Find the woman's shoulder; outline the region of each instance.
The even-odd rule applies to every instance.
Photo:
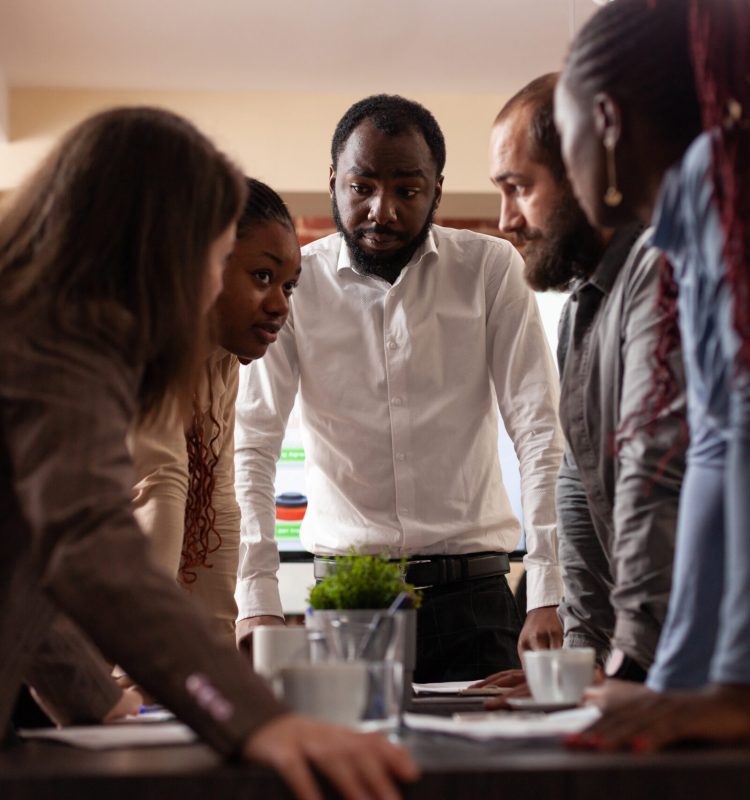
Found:
[[[86,404],[106,395],[112,398],[116,397],[128,407],[129,413],[133,412],[140,370],[120,337],[99,336],[96,332],[77,327],[74,321],[63,322],[55,321],[44,315],[31,318],[11,314],[4,317],[0,323],[0,391],[4,396],[51,397]]]

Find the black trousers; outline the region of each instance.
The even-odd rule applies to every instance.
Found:
[[[478,680],[500,670],[520,668],[517,645],[521,622],[516,603],[505,576],[500,575],[429,587],[423,590],[423,598],[417,619],[417,660],[414,680],[419,683],[426,682]]]

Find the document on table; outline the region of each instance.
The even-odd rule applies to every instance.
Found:
[[[510,712],[503,711],[456,714],[451,717],[445,717],[423,714],[405,713],[403,719],[406,726],[412,730],[456,735],[478,740],[490,740],[496,738],[525,738],[554,737],[581,732],[595,722],[600,716],[600,712],[595,706],[585,706],[579,708],[547,714]]]
[[[414,693],[419,696],[422,695],[495,695],[506,694],[512,690],[506,687],[488,686],[472,688],[472,684],[477,681],[451,681],[447,682],[425,683],[412,683]]]
[[[38,739],[51,740],[86,749],[97,750],[138,747],[151,747],[190,744],[197,741],[197,736],[191,729],[179,722],[166,722],[160,723],[135,721],[123,724],[76,726],[57,728],[20,729],[17,734],[25,739]]]

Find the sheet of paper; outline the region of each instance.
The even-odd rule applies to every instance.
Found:
[[[175,716],[172,712],[160,707],[153,707],[143,711],[137,715],[127,716],[121,719],[113,720],[110,724],[129,724],[166,722],[176,720]]]
[[[490,686],[475,688],[471,688],[476,681],[451,681],[449,682],[423,683],[412,683],[413,689],[416,695],[494,695],[505,694],[512,690],[510,688]]]
[[[189,728],[181,723],[175,722],[154,723],[150,722],[135,722],[128,724],[77,726],[58,728],[21,729],[17,732],[23,739],[38,739],[51,740],[86,749],[99,750],[136,747],[150,747],[189,744],[197,740],[196,734]]]
[[[599,710],[594,705],[549,714],[508,712],[484,712],[457,714],[450,718],[431,715],[404,713],[404,724],[413,730],[456,735],[478,740],[489,740],[495,738],[522,738],[553,737],[580,732],[595,722],[600,716]]]

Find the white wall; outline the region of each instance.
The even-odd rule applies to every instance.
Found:
[[[0,145],[6,142],[9,137],[8,100],[7,95],[7,87],[2,69],[0,67]]]
[[[9,91],[10,141],[0,145],[0,191],[14,187],[39,161],[62,132],[92,113],[116,105],[149,104],[168,108],[188,117],[213,138],[249,173],[267,182],[281,192],[326,192],[330,142],[335,125],[348,106],[360,98],[357,94],[297,92],[282,93],[236,92],[156,91],[27,89],[14,88]],[[434,113],[444,131],[447,145],[446,191],[491,194],[493,190],[487,176],[487,154],[489,131],[494,117],[504,101],[503,96],[487,94],[425,94],[413,96]]]

